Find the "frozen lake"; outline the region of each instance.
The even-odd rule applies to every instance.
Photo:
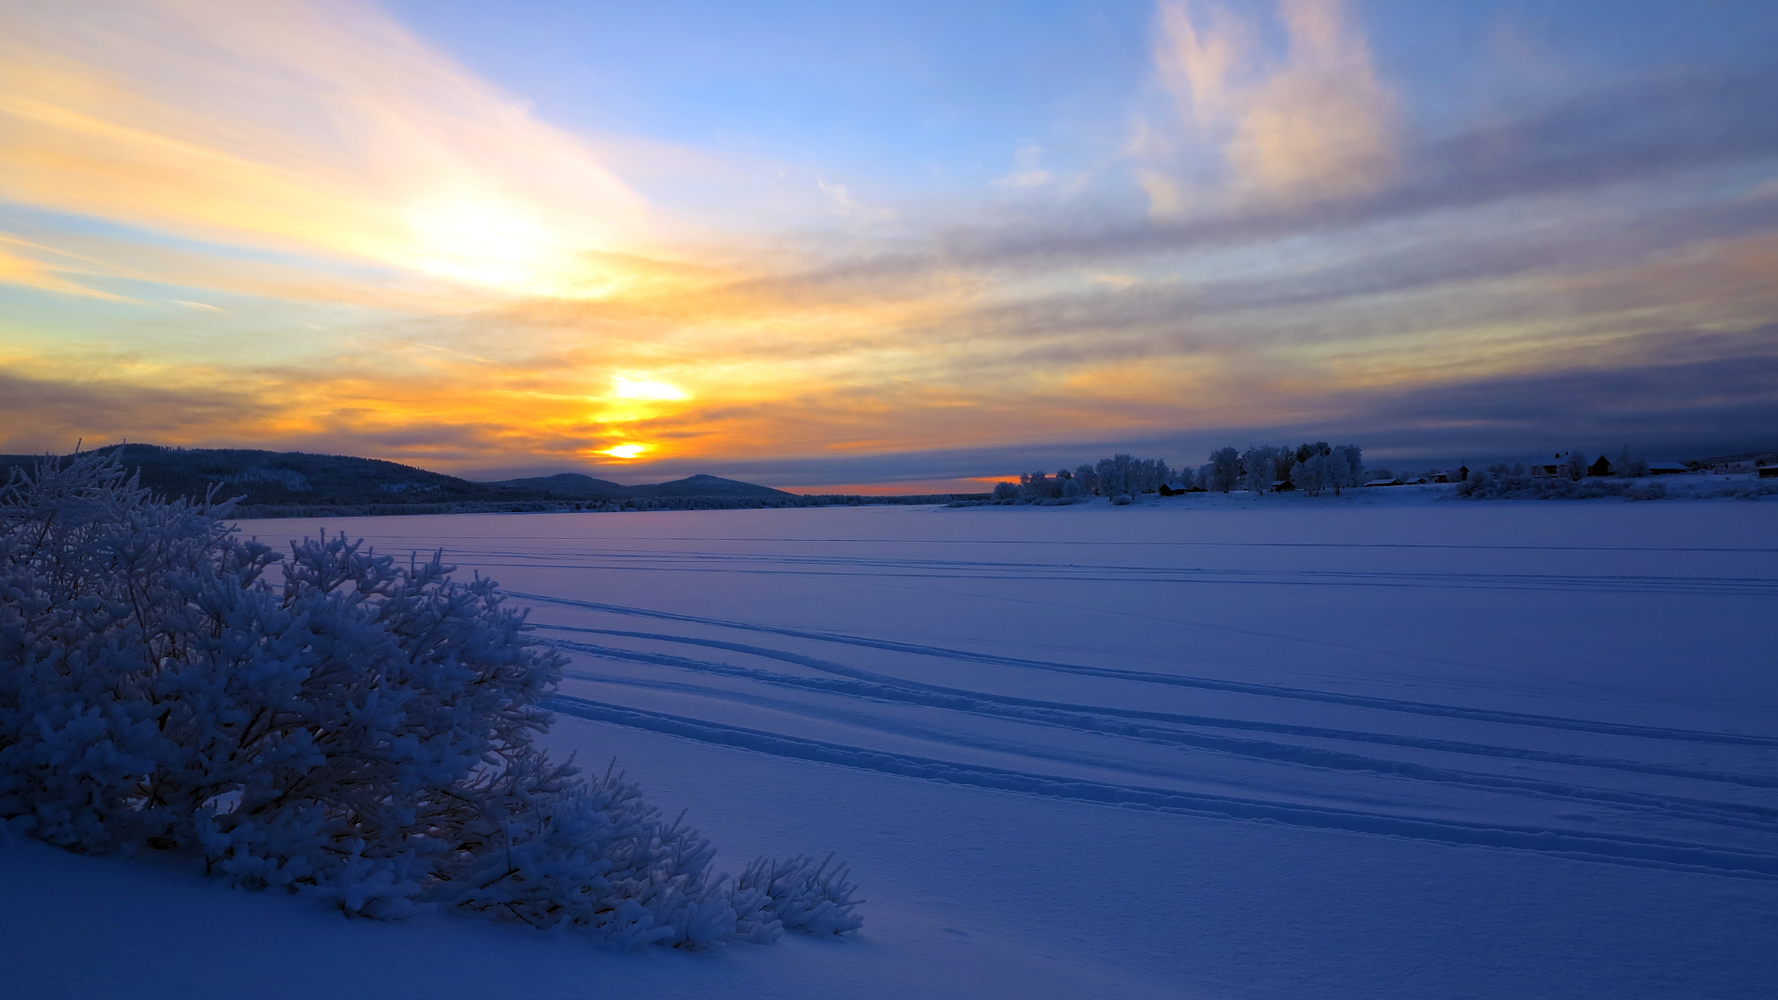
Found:
[[[571,657],[549,743],[601,769],[612,757],[666,807],[686,808],[734,871],[756,852],[838,852],[864,886],[866,926],[858,941],[735,948],[721,955],[610,955],[457,920],[325,932],[333,959],[278,975],[295,996],[351,986],[330,976],[369,942],[386,942],[398,996],[489,996],[489,967],[525,961],[539,996],[582,996],[592,982],[637,995],[912,997],[1766,997],[1778,972],[1778,503],[1733,501],[1468,503],[1369,495],[1344,500],[1187,498],[1134,507],[872,508],[360,519],[324,522],[391,553],[444,547],[448,562],[495,577]],[[313,522],[245,522],[266,541],[315,530]],[[269,920],[324,920],[267,913],[300,904],[224,893]],[[279,954],[245,944],[232,959],[250,973]]]

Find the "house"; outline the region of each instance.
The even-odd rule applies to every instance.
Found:
[[[1202,488],[1191,487],[1177,481],[1160,484],[1158,491],[1161,496],[1171,496],[1194,492],[1205,492]]]
[[[1365,487],[1398,486],[1404,484],[1400,478],[1382,478],[1369,481],[1362,484]]]
[[[1562,465],[1558,463],[1536,463],[1528,466],[1528,471],[1531,476],[1536,478],[1553,477],[1560,475],[1563,471]]]
[[[1757,477],[1761,479],[1778,479],[1778,465],[1765,465],[1757,467]]]
[[[1599,458],[1588,467],[1587,474],[1594,477],[1601,477],[1610,476],[1613,470],[1610,462],[1603,454]]]
[[[1294,483],[1287,479],[1282,480],[1274,480],[1272,484],[1272,492],[1295,491]]]
[[[1648,474],[1654,476],[1684,473],[1690,471],[1684,464],[1673,462],[1648,462]]]
[[[1432,483],[1443,483],[1447,484],[1451,482],[1450,474],[1443,472],[1434,472],[1423,478]]]

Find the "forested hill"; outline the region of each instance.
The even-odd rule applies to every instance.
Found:
[[[810,497],[705,474],[663,483],[627,486],[576,473],[494,482],[477,482],[381,460],[345,456],[243,449],[181,449],[142,444],[120,445],[122,462],[148,488],[168,496],[204,497],[213,485],[219,498],[240,497],[240,517],[412,514],[579,509],[692,509],[718,507],[793,506],[834,503],[929,503],[953,500],[953,495],[910,497]],[[42,455],[0,455],[0,482],[17,466],[34,467]]]
[[[139,474],[142,485],[164,495],[203,497],[214,484],[219,497],[242,497],[243,504],[350,504],[404,502],[439,502],[520,498],[516,492],[386,461],[346,456],[240,449],[180,449],[141,444],[123,444],[121,458],[126,468]],[[0,464],[32,466],[43,456],[0,455]]]

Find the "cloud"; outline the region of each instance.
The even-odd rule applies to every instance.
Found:
[[[1282,62],[1269,66],[1259,65],[1249,27],[1222,8],[1213,9],[1209,27],[1199,28],[1186,0],[1161,0],[1154,57],[1158,76],[1178,97],[1187,121],[1199,134],[1221,140],[1230,172],[1229,189],[1240,197],[1296,203],[1343,198],[1375,192],[1387,184],[1398,168],[1396,98],[1377,78],[1365,39],[1346,20],[1338,0],[1279,0],[1279,12],[1289,43]],[[1154,201],[1157,216],[1179,211],[1176,198],[1161,198]],[[1145,178],[1144,184],[1153,198],[1158,186]]]
[[[64,251],[0,234],[0,283],[10,283],[62,294],[120,301],[123,297],[91,286],[75,277],[100,273],[105,269],[98,262]]]
[[[832,201],[834,213],[845,221],[849,230],[856,232],[869,228],[876,224],[896,221],[897,214],[894,209],[883,206],[873,206],[862,203],[852,196],[846,184],[830,182],[823,178],[817,178],[817,188]]]
[[[1022,145],[1014,156],[1018,169],[991,182],[994,187],[1016,189],[1037,187],[1048,183],[1052,178],[1052,174],[1040,166],[1043,148],[1035,143]]]
[[[601,295],[624,286],[627,275],[591,254],[634,251],[647,243],[645,207],[584,142],[538,121],[520,104],[433,52],[375,8],[348,1],[308,4],[287,0],[194,4],[140,0],[93,8],[49,4],[10,8],[0,43],[0,200],[103,219],[187,240],[351,259],[497,291],[566,296]]]
[[[250,394],[214,388],[201,390],[153,387],[127,378],[98,376],[73,380],[37,377],[0,370],[0,451],[18,454],[67,453],[80,439],[91,445],[129,439],[159,443],[175,443],[212,438],[218,427],[265,419],[269,408]]]

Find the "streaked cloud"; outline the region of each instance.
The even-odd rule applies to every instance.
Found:
[[[9,10],[0,48],[0,199],[73,214],[95,216],[186,239],[348,258],[501,291],[579,297],[608,294],[628,279],[609,255],[647,242],[646,208],[582,141],[536,120],[524,106],[435,53],[375,8],[355,4],[259,0],[236,4],[121,2],[103,6],[27,5]]]
[[[1396,98],[1377,78],[1366,41],[1344,15],[1340,0],[1278,0],[1278,14],[1289,43],[1281,61],[1268,61],[1255,50],[1255,29],[1222,7],[1212,7],[1200,26],[1187,0],[1164,0],[1159,9],[1155,61],[1158,75],[1177,96],[1184,114],[1199,136],[1222,144],[1230,172],[1230,191],[1240,196],[1301,202],[1372,193],[1388,184],[1398,167]],[[1158,215],[1174,214],[1181,208],[1176,192],[1151,177],[1143,180]]]
[[[1032,143],[1028,143],[1021,146],[1013,156],[1017,167],[1013,172],[996,179],[992,182],[995,187],[1014,189],[1038,187],[1048,183],[1052,180],[1053,174],[1041,166],[1042,146]]]
[[[12,283],[42,290],[70,295],[109,299],[119,299],[117,295],[92,287],[82,282],[79,276],[96,273],[105,269],[101,263],[78,255],[0,234],[0,283]]]

